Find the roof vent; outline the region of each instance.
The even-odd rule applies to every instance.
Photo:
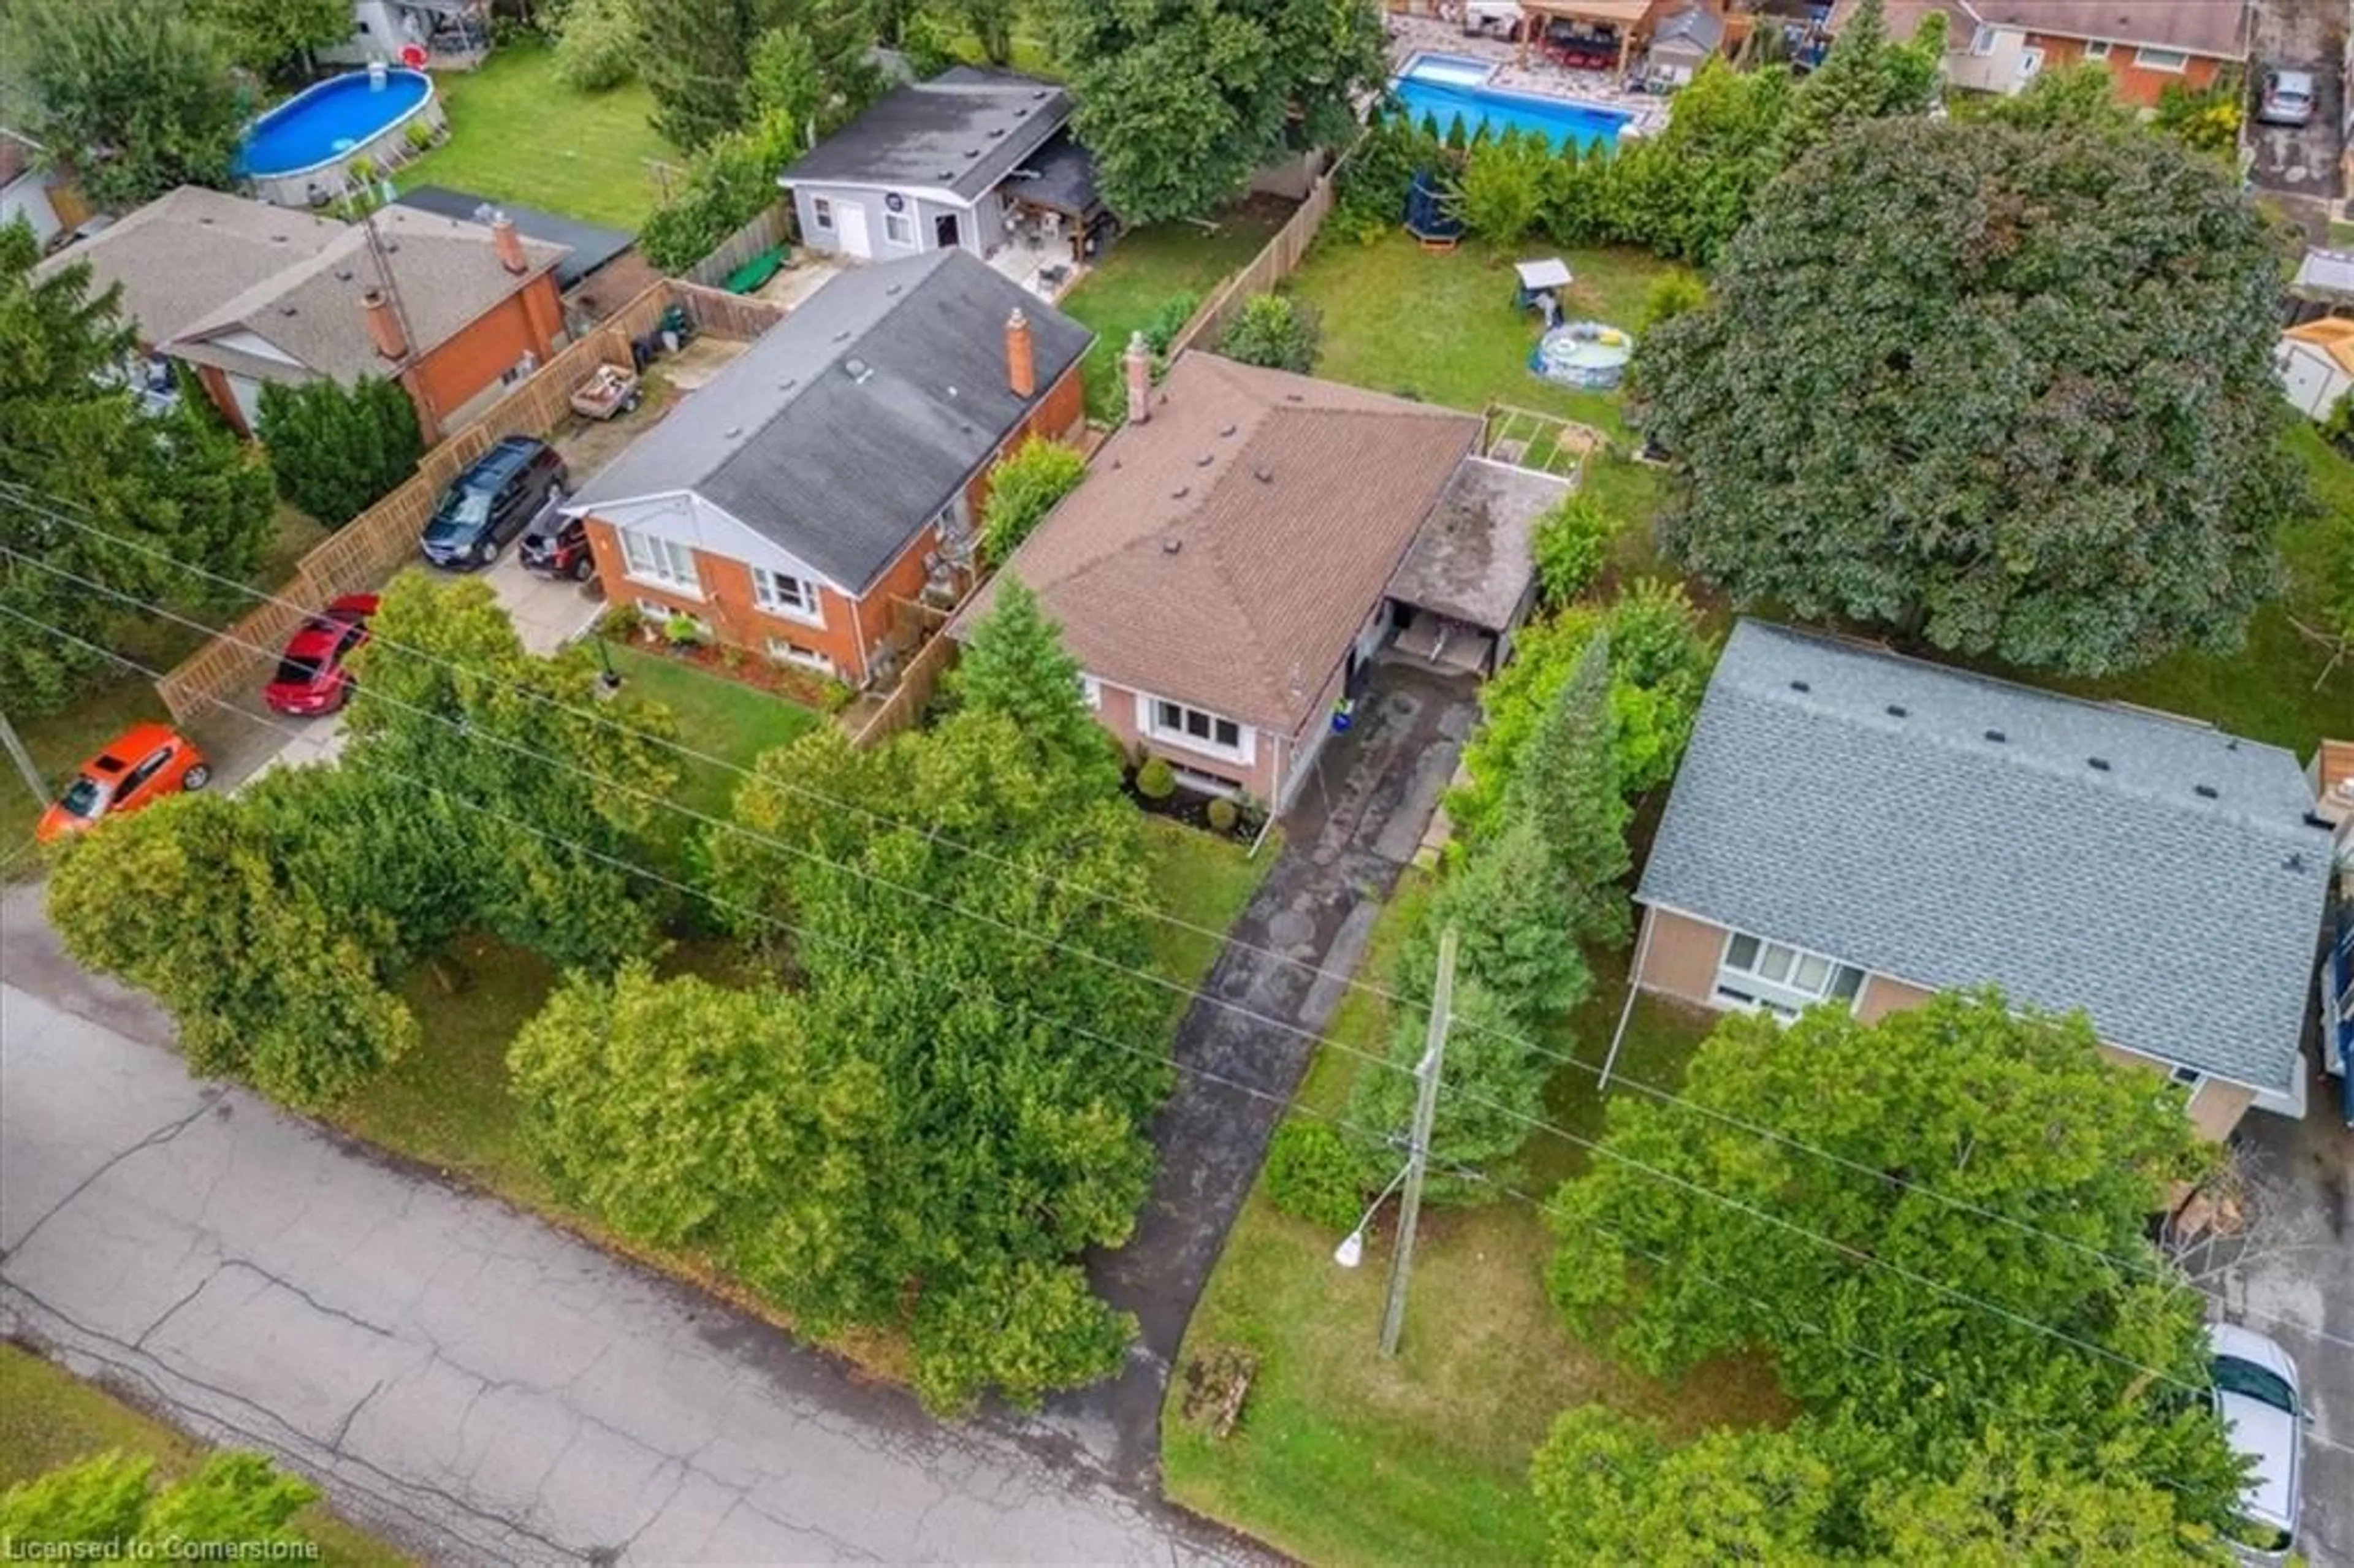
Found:
[[[1237,432],[1238,426],[1230,422],[1222,427],[1219,433],[1224,438],[1232,439]]]
[[[2316,811],[2307,810],[2304,815],[2303,821],[2306,826],[2327,832],[2334,832],[2335,824],[2327,818]]]
[[[334,278],[340,281],[349,282],[354,280],[355,275],[352,270],[348,268],[340,268],[334,270]]]
[[[1182,550],[1182,540],[1174,535],[1164,536],[1161,544],[1164,554],[1176,555]]]
[[[2104,772],[2111,771],[2112,766],[2108,759],[2096,756],[2087,758],[2087,765],[2094,770]]]
[[[862,383],[873,374],[872,367],[864,360],[854,356],[844,360],[843,367],[844,372],[852,377],[854,382]]]
[[[2305,868],[2305,857],[2301,852],[2292,852],[2284,861],[2284,869],[2293,873],[2301,873]]]
[[[1214,461],[1214,454],[1205,452],[1196,459],[1195,467],[1209,467]]]
[[[292,303],[286,303],[280,306],[279,313],[281,317],[294,317],[298,313],[298,307]]]
[[[2193,793],[2203,799],[2215,800],[2220,798],[2219,791],[2211,785],[2201,783],[2193,786]]]
[[[1287,401],[1293,403],[1300,403],[1304,401],[1303,396],[1297,392],[1289,392],[1285,395]]]
[[[1005,129],[1002,127],[992,127],[987,133],[991,140],[1002,137],[1005,133]]]
[[[731,440],[740,438],[742,431],[742,426],[731,425],[725,429],[723,434],[725,439]]]
[[[1181,485],[1171,492],[1171,499],[1175,500],[1182,500],[1190,495],[1190,486]]]
[[[1810,683],[1804,680],[1793,679],[1787,683],[1790,689],[1796,692],[1802,693],[1810,692],[1811,688]]]
[[[288,238],[284,233],[271,235],[272,243],[282,244],[287,242]]]
[[[967,148],[963,154],[969,159],[977,159],[981,155],[979,148]]]
[[[954,170],[941,170],[937,176],[941,182],[952,182],[957,177]]]
[[[1984,738],[1991,743],[2001,744],[2007,742],[2007,735],[2002,730],[1990,728],[1983,732]]]
[[[1271,469],[1263,464],[1256,467],[1254,471],[1254,476],[1261,483],[1271,483],[1274,476]]]
[[[1903,704],[1890,704],[1885,706],[1885,713],[1890,716],[1901,719],[1909,716],[1909,709]]]
[[[838,344],[848,342],[852,334],[848,329],[837,331],[833,335],[832,341]]]
[[[2226,739],[2225,747],[2226,751],[2237,752],[2240,748],[2241,741],[2236,736]]]
[[[212,216],[201,216],[197,221],[204,226],[211,226],[215,224],[216,220]]]

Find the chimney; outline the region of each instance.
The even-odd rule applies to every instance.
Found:
[[[519,236],[510,218],[503,212],[493,213],[490,226],[495,252],[503,267],[511,274],[520,275],[528,270],[528,263]]]
[[[1151,360],[1151,351],[1142,332],[1133,333],[1123,360],[1126,376],[1128,418],[1129,423],[1140,424],[1149,420]]]
[[[1031,326],[1023,312],[1017,306],[1012,312],[1005,324],[1005,344],[1009,387],[1016,397],[1025,399],[1034,397],[1036,390],[1034,343]]]
[[[378,355],[386,359],[397,362],[405,358],[407,348],[400,325],[387,292],[380,289],[372,288],[362,293],[361,302],[369,334]]]

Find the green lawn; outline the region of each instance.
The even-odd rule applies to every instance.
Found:
[[[1205,300],[1224,281],[1252,260],[1289,214],[1284,204],[1262,200],[1237,207],[1222,216],[1214,231],[1183,222],[1148,227],[1122,235],[1111,250],[1062,301],[1060,308],[1098,334],[1082,371],[1091,417],[1116,422],[1125,408],[1119,359],[1132,333],[1144,327],[1169,299],[1182,292]]]
[[[1240,1425],[1223,1442],[1188,1423],[1182,1411],[1182,1372],[1163,1415],[1163,1470],[1172,1498],[1306,1560],[1327,1564],[1538,1563],[1546,1556],[1543,1523],[1526,1490],[1527,1461],[1559,1411],[1594,1400],[1665,1421],[1674,1432],[1781,1418],[1787,1409],[1766,1368],[1752,1363],[1709,1365],[1674,1387],[1643,1377],[1569,1338],[1544,1296],[1540,1272],[1552,1243],[1533,1208],[1518,1201],[1426,1213],[1399,1358],[1385,1362],[1375,1351],[1388,1249],[1378,1240],[1359,1269],[1343,1272],[1329,1257],[1337,1236],[1278,1213],[1259,1191],[1246,1203],[1189,1328],[1181,1366],[1218,1346],[1240,1346],[1260,1358]],[[1673,1088],[1702,1024],[1675,1010],[1638,1008],[1619,1063],[1641,1081]],[[1360,976],[1380,982],[1430,885],[1410,873],[1376,928]],[[1362,1059],[1327,1046],[1296,1102],[1308,1113],[1342,1116]],[[1585,1136],[1598,1130],[1602,1109],[1592,1075],[1564,1066],[1548,1096],[1548,1116]],[[1386,1003],[1358,989],[1335,1014],[1330,1038],[1359,1050],[1380,1051],[1389,1027]],[[1598,1061],[1617,1012],[1619,974],[1597,975],[1597,991],[1571,1031],[1581,1060]],[[1541,1139],[1530,1149],[1531,1191],[1541,1192],[1578,1164],[1575,1149]]]
[[[650,162],[679,165],[684,160],[649,124],[652,96],[636,81],[602,94],[578,93],[556,79],[552,49],[525,39],[501,45],[476,72],[443,72],[435,78],[448,117],[448,140],[396,172],[400,189],[438,185],[635,232],[658,204],[660,189]]]
[[[763,752],[789,743],[825,721],[821,714],[786,698],[701,669],[681,660],[609,641],[606,649],[628,692],[661,703],[673,714],[683,744],[737,768],[748,768]],[[679,805],[713,817],[726,817],[736,787],[743,780],[731,768],[701,762],[682,762],[683,773],[673,798]]]
[[[203,1464],[207,1447],[47,1361],[12,1344],[0,1341],[0,1492],[63,1466],[114,1450],[155,1460],[155,1486],[184,1478]],[[342,1520],[319,1503],[295,1516],[294,1527],[323,1548],[318,1562],[357,1568],[397,1568],[411,1559]]]
[[[1190,991],[1199,988],[1223,945],[1218,938],[1204,935],[1204,931],[1224,932],[1241,914],[1280,853],[1280,839],[1272,837],[1254,859],[1241,844],[1214,837],[1167,818],[1146,817],[1144,826],[1150,860],[1150,873],[1163,913],[1199,929],[1188,930],[1168,922],[1155,922],[1152,927],[1153,972]],[[1180,1015],[1187,999],[1178,998]]]

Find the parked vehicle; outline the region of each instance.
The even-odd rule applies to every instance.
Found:
[[[302,716],[339,711],[348,700],[354,685],[345,660],[368,639],[367,624],[380,602],[376,595],[353,595],[336,599],[323,612],[307,620],[290,638],[275,673],[263,690],[265,704],[277,712]]]
[[[642,400],[641,382],[635,369],[613,364],[603,364],[570,395],[569,403],[576,413],[599,421],[608,420],[636,408]]]
[[[596,567],[583,519],[565,515],[553,500],[525,534],[518,547],[518,560],[525,568],[543,577],[585,581],[595,574]]]
[[[175,793],[203,789],[212,775],[203,754],[196,745],[167,726],[151,723],[134,726],[82,765],[60,798],[45,810],[36,828],[36,839],[46,843],[64,835],[87,830],[110,818],[136,811]]]
[[[429,562],[451,569],[488,567],[495,561],[501,547],[523,531],[552,496],[561,494],[568,477],[564,461],[548,444],[535,438],[512,435],[499,442],[452,482],[424,532],[420,546]]]
[[[2256,119],[2262,123],[2295,127],[2307,125],[2314,118],[2317,101],[2315,77],[2308,71],[2274,69],[2264,71]]]
[[[2301,1452],[2307,1414],[2302,1404],[2297,1370],[2285,1351],[2269,1337],[2235,1325],[2211,1324],[2213,1396],[2233,1449],[2253,1461],[2242,1503],[2240,1555],[2263,1563],[2285,1560],[2294,1549],[2301,1508]]]

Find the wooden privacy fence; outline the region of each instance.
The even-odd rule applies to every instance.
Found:
[[[1304,201],[1250,263],[1231,276],[1195,313],[1170,342],[1169,358],[1193,345],[1213,346],[1227,323],[1249,297],[1270,291],[1297,269],[1335,204],[1338,179],[1346,161],[1345,157],[1316,180]]]
[[[914,636],[927,638],[907,664],[894,691],[851,737],[854,747],[863,751],[918,723],[948,670],[954,664],[960,645],[944,632],[950,615],[933,607],[899,601],[895,604],[895,634],[910,630]]]
[[[426,452],[411,477],[304,556],[286,584],[156,682],[159,694],[173,717],[185,723],[253,689],[258,666],[277,653],[300,620],[338,595],[374,590],[417,554],[419,538],[445,486],[498,440],[512,434],[546,436],[572,417],[569,397],[599,363],[631,364],[631,340],[652,330],[675,300],[713,336],[752,337],[784,315],[781,308],[667,281],[650,286],[596,328],[558,353],[475,419]]]
[[[683,275],[685,281],[715,289],[722,287],[733,272],[762,253],[788,243],[790,238],[790,207],[781,200],[766,208],[729,236]]]

